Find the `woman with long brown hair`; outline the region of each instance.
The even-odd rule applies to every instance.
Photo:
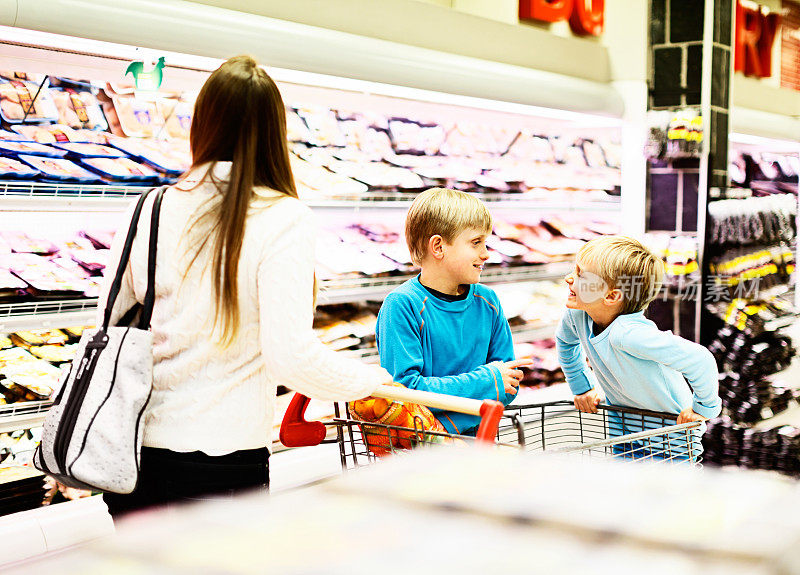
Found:
[[[288,155],[284,104],[276,85],[251,57],[241,56],[230,59],[209,76],[196,101],[190,136],[193,166],[164,196],[160,217],[156,271],[156,296],[151,325],[154,337],[153,391],[145,413],[139,485],[131,495],[104,495],[113,515],[146,506],[269,485],[268,461],[277,385],[284,385],[311,397],[327,400],[349,400],[367,396],[380,384],[392,381],[386,370],[344,358],[322,345],[311,329],[316,288],[314,273],[314,220],[310,209],[298,200]],[[147,242],[150,219],[142,216],[112,321],[145,296],[147,277]],[[117,234],[109,269],[119,260],[124,234]],[[143,210],[149,210],[153,200],[148,199]]]

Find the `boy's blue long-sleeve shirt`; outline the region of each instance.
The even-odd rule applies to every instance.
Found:
[[[401,285],[388,295],[379,311],[376,333],[381,365],[391,373],[396,381],[409,388],[482,400],[489,399],[500,401],[507,405],[516,394],[506,394],[499,369],[489,363],[514,360],[513,343],[510,330],[496,294],[490,289],[479,284],[470,285],[466,299],[450,302],[440,300],[426,290],[416,277]],[[434,410],[438,418],[450,433],[462,433],[480,424],[479,416]]]
[[[599,382],[609,404],[677,414],[689,407],[702,417],[713,418],[721,413],[721,401],[718,395],[718,371],[713,355],[700,345],[660,330],[653,322],[645,318],[642,312],[620,315],[598,336],[593,335],[593,322],[587,313],[581,310],[567,309],[557,330],[556,341],[559,360],[572,393],[578,395],[587,392]],[[592,370],[588,369],[586,362],[587,357]]]

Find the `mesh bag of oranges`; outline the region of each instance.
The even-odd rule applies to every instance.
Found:
[[[446,440],[447,431],[426,406],[387,400],[383,398],[369,397],[348,403],[351,416],[355,419],[372,425],[360,425],[366,444],[370,451],[378,456],[383,456],[400,449],[408,449],[424,443],[438,443]],[[399,382],[391,385],[403,387]]]

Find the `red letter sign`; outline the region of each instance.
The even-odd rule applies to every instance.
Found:
[[[536,20],[546,22],[556,22],[568,19],[573,33],[580,35],[593,35],[598,36],[602,34],[604,22],[604,0],[519,0],[519,20]]]
[[[547,22],[555,22],[568,19],[573,7],[573,0],[520,0],[519,5],[519,19],[532,19]]]
[[[774,12],[764,15],[760,9],[752,9],[744,7],[737,1],[736,9],[734,70],[743,72],[746,76],[769,77],[772,73],[772,48],[780,20],[780,16]]]
[[[575,0],[573,10],[569,20],[572,31],[578,35],[591,35],[598,36],[602,34],[604,22],[604,0]]]

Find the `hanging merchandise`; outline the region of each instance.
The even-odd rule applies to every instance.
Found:
[[[791,241],[796,235],[797,198],[789,194],[779,194],[758,198],[719,200],[709,204],[708,242],[719,246],[736,245],[768,244]]]
[[[730,301],[737,298],[748,297],[755,299],[764,298],[764,292],[789,284],[795,269],[794,252],[788,243],[780,243],[776,245],[755,248],[733,249],[727,250],[722,254],[710,258],[709,267],[710,276],[708,300],[713,302],[721,300]]]
[[[704,461],[719,465],[729,465],[755,469],[775,471],[795,477],[800,476],[800,428],[792,426],[782,426],[775,429],[759,430],[737,424],[726,418],[720,418],[708,422],[706,432],[703,437]]]
[[[645,146],[645,154],[648,159],[669,160],[688,158],[700,158],[702,151],[703,129],[703,120],[698,110],[688,108],[680,111],[652,111],[648,113],[649,136]]]
[[[723,404],[723,418],[712,421],[703,441],[707,463],[723,465],[732,464],[798,474],[797,434],[795,428],[784,428],[780,431],[758,431],[749,428],[796,404],[798,392],[781,381],[780,373],[789,366],[797,352],[791,338],[779,331],[797,321],[798,311],[784,296],[794,284],[797,198],[794,194],[773,193],[744,199],[723,199],[709,204],[707,256],[709,281],[705,296],[706,322],[710,333],[717,330],[708,347],[716,359],[720,372],[720,394]]]
[[[668,233],[658,233],[652,232],[645,235],[644,243],[655,255],[661,258],[665,265],[663,288],[669,293],[684,299],[695,299],[701,280],[700,270],[698,262],[698,246],[696,237],[688,235],[672,235]]]
[[[731,178],[731,182],[734,187],[747,188],[760,195],[775,193],[798,193],[798,181],[800,177],[800,156],[796,153],[784,153],[754,152],[732,151],[729,160],[729,171]]]

